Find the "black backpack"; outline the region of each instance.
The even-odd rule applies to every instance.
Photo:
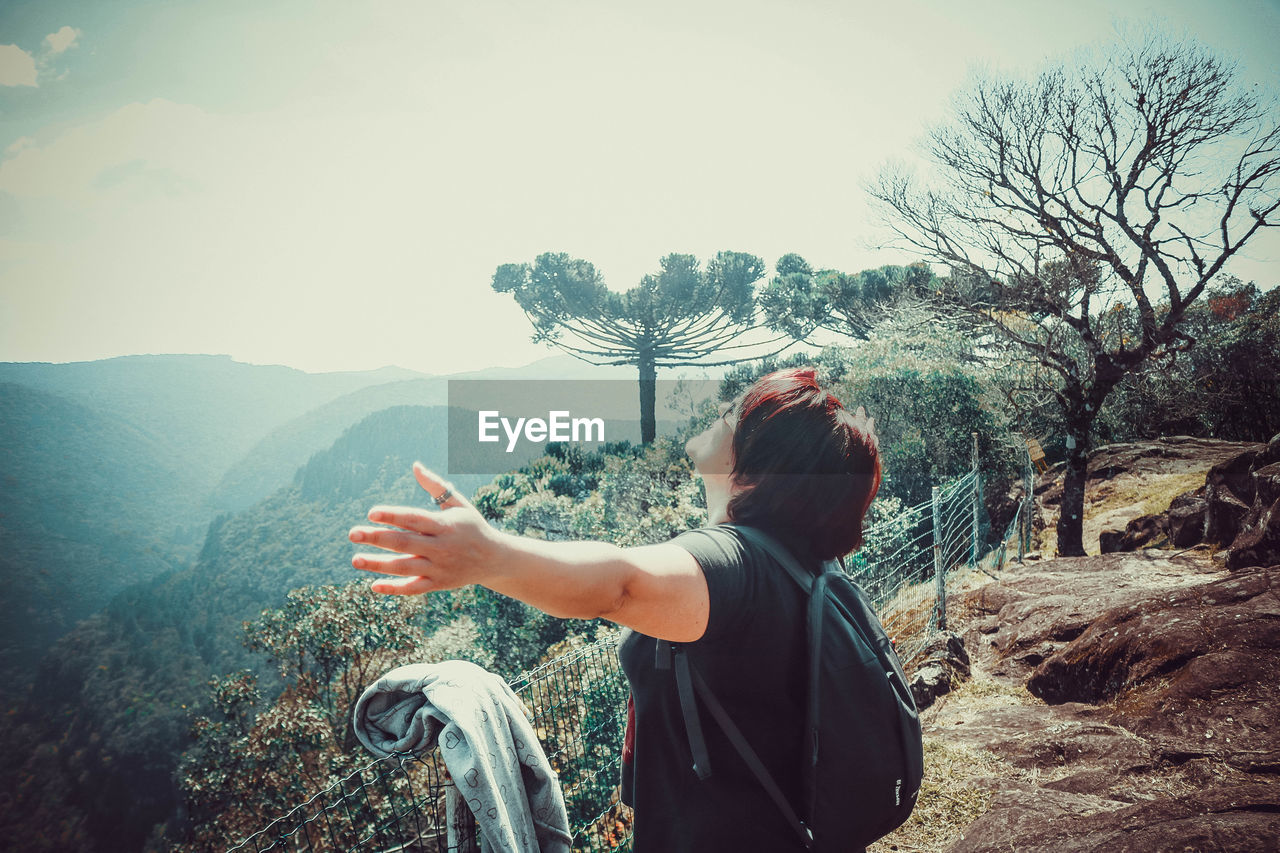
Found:
[[[728,524],[770,554],[810,597],[807,611],[808,687],[805,747],[802,757],[803,810],[798,814],[678,644],[672,644],[678,691],[696,773],[703,781],[712,774],[694,695],[703,703],[808,848],[821,851],[858,850],[903,824],[915,806],[923,773],[923,752],[920,720],[898,658],[863,590],[833,562],[827,562],[818,576],[804,569],[780,543],[756,528]]]

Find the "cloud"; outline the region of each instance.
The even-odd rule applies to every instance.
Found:
[[[50,53],[56,55],[76,45],[78,37],[82,34],[80,30],[69,26],[64,26],[56,32],[47,35],[44,40]]]
[[[0,45],[0,86],[37,86],[37,71],[34,59],[30,54],[15,45]]]
[[[17,139],[6,148],[4,153],[11,156],[16,154],[26,148],[32,147],[36,144],[36,140],[32,137],[28,136],[24,136]]]
[[[225,164],[226,152],[245,151],[245,142],[235,136],[234,128],[194,107],[157,99],[146,104],[132,103],[101,119],[68,130],[42,144],[20,140],[12,144],[0,164],[0,191],[25,199],[54,199],[81,204],[103,199],[103,193],[125,189],[139,181],[156,190],[181,191],[203,183],[199,175],[209,168],[218,168],[220,176],[234,171],[236,164]]]

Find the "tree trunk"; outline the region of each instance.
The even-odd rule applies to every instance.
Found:
[[[1072,398],[1065,414],[1067,434],[1067,454],[1057,529],[1057,556],[1086,556],[1083,541],[1083,517],[1088,458],[1091,443],[1092,425],[1106,398],[1124,373],[1107,360],[1097,367],[1094,385],[1086,390],[1078,387],[1068,394]]]
[[[642,444],[648,444],[652,442],[656,435],[655,407],[656,387],[656,369],[652,353],[641,350],[639,364],[641,438]]]
[[[1057,535],[1057,556],[1086,556],[1083,544],[1083,514],[1085,485],[1087,477],[1087,445],[1088,427],[1084,431],[1084,438],[1069,434],[1067,443],[1076,445],[1068,448],[1062,495],[1056,529]]]

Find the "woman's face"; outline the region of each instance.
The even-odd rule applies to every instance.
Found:
[[[737,421],[737,406],[735,401],[720,404],[719,417],[701,433],[688,440],[685,449],[692,461],[696,472],[705,479],[709,476],[729,476],[733,468],[733,436]]]

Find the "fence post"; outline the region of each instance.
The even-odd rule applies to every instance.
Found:
[[[1025,529],[1028,523],[1027,518],[1026,503],[1024,499],[1019,506],[1017,512],[1017,524],[1015,533],[1017,541],[1017,550],[1016,559],[1019,564],[1024,564],[1025,544]]]
[[[972,504],[972,526],[971,547],[969,563],[970,570],[977,569],[979,548],[979,507],[981,500],[981,491],[979,465],[978,432],[972,432],[972,457],[974,477]]]
[[[471,812],[456,786],[451,779],[446,782],[445,794],[446,816],[446,848],[451,851],[469,851],[475,849],[475,822]]]
[[[934,568],[935,572],[935,609],[933,622],[936,630],[946,631],[946,597],[945,574],[943,568],[940,499],[939,487],[935,485],[932,489],[933,543]]]
[[[1025,524],[1025,545],[1020,544],[1020,550],[1030,550],[1033,523],[1034,507],[1034,479],[1032,471],[1032,462],[1029,448],[1027,454],[1027,465],[1024,476]]]

